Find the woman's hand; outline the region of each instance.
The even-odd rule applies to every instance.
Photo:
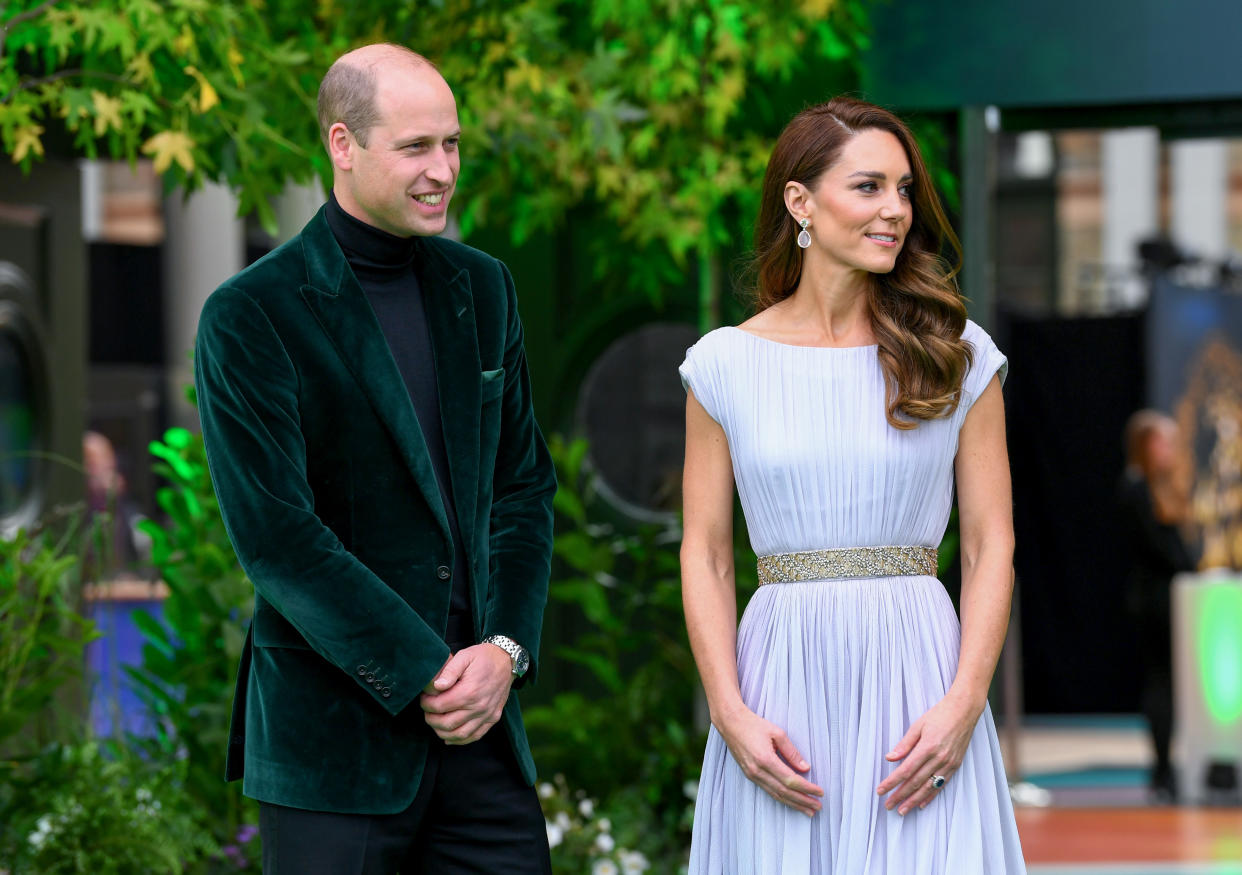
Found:
[[[823,806],[818,797],[823,797],[823,790],[800,775],[811,768],[783,730],[743,706],[717,723],[717,728],[746,777],[778,801],[809,816],[813,816]]]
[[[977,706],[951,692],[917,720],[886,758],[890,762],[906,760],[878,785],[877,792],[881,796],[893,791],[885,802],[886,809],[897,808],[899,814],[905,815],[915,807],[924,808],[939,791],[931,786],[932,776],[941,775],[949,782],[962,763],[972,734],[982,712],[982,705]]]

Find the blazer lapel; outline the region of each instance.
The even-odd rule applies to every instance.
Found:
[[[304,229],[302,237],[308,271],[307,282],[300,288],[300,294],[334,344],[336,351],[352,374],[396,443],[401,456],[432,511],[446,541],[451,542],[447,517],[427,448],[409,394],[374,313],[363,291],[350,270],[321,210]]]
[[[459,525],[468,555],[475,555],[475,515],[477,506],[480,428],[481,365],[469,273],[448,260],[431,238],[421,238],[419,242],[415,263],[432,341],[443,433],[449,464],[452,493]]]

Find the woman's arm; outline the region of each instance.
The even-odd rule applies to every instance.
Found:
[[[738,679],[735,650],[737,620],[733,557],[733,475],[727,440],[721,426],[707,414],[692,392],[688,392],[685,466],[683,488],[684,532],[681,556],[684,607],[690,643],[705,691],[711,719],[745,774],[777,800],[811,816],[820,808],[821,789],[798,774],[810,768],[781,729],[750,711],[743,702]]]
[[[961,645],[957,674],[945,697],[914,724],[886,759],[905,761],[876,788],[881,796],[897,787],[885,804],[905,814],[915,806],[924,807],[936,793],[929,783],[932,775],[951,776],[961,764],[974,729],[987,702],[987,693],[1008,628],[1013,584],[1013,550],[1012,495],[1005,434],[1003,401],[999,381],[995,376],[968,413],[959,435],[959,450],[955,461],[961,538],[962,585],[961,592]]]

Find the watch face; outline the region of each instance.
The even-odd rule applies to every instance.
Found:
[[[529,665],[529,654],[523,649],[515,659],[514,668],[514,673],[520,676],[524,675],[528,669]]]

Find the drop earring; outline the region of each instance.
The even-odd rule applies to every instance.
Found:
[[[803,218],[798,221],[801,230],[797,237],[796,241],[798,246],[803,249],[809,248],[811,244],[811,237],[807,228],[809,224],[809,219]]]

